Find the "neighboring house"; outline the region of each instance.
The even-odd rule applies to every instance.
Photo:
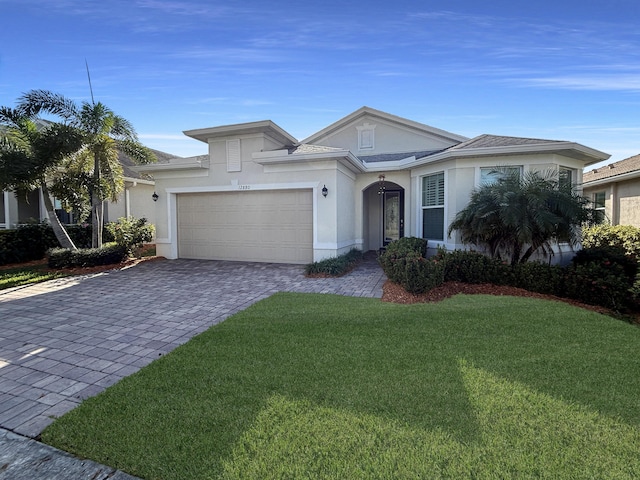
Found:
[[[119,159],[123,167],[125,188],[116,202],[105,201],[105,222],[116,221],[122,217],[132,216],[137,218],[146,217],[150,223],[155,224],[156,211],[153,198],[155,190],[154,182],[151,176],[132,170],[135,163],[127,156],[119,152]],[[44,221],[48,218],[41,190],[39,189],[30,193],[27,198],[16,197],[13,192],[0,192],[0,229],[14,228],[17,224],[33,221]],[[76,223],[77,219],[72,215],[59,208],[57,213],[63,223]],[[158,163],[166,162],[175,157],[165,152],[152,150],[158,158]],[[58,208],[60,203],[54,200]]]
[[[367,107],[363,107],[302,141],[298,140],[270,120],[185,131],[186,135],[208,144],[209,154],[201,157],[172,159],[167,163],[133,168],[153,175],[159,199],[156,203],[156,242],[158,254],[171,258],[217,259],[293,263],[307,263],[342,254],[352,249],[377,250],[403,235],[427,238],[429,247],[464,248],[457,235],[447,237],[447,228],[457,212],[467,206],[471,189],[490,179],[493,166],[511,167],[519,171],[555,169],[561,180],[580,186],[584,166],[608,159],[609,155],[573,142],[482,135],[471,139]]]
[[[591,199],[595,208],[602,211],[606,222],[612,225],[631,225],[640,228],[640,154],[587,172],[583,176],[583,194]]]

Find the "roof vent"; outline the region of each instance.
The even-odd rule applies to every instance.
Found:
[[[599,171],[597,169],[593,169],[593,173],[597,173]]]
[[[613,169],[615,167],[614,164],[610,164],[608,167],[610,168],[608,169]]]

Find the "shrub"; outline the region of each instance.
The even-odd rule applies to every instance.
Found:
[[[388,279],[395,283],[402,284],[406,275],[405,269],[407,257],[415,258],[417,256],[422,257],[426,257],[427,242],[426,240],[414,237],[404,237],[396,241],[390,243],[383,254],[379,257],[379,261]]]
[[[152,240],[155,228],[152,224],[148,224],[146,218],[137,219],[131,217],[127,218],[121,218],[115,223],[110,223],[105,226],[106,231],[112,235],[114,241],[126,250],[129,255],[135,250],[134,249],[142,247],[143,244]]]
[[[597,247],[582,250],[577,253],[568,269],[565,284],[567,296],[589,304],[600,305],[618,311],[622,311],[628,308],[633,301],[633,290],[638,268],[637,259],[625,254],[625,250],[621,247]]]
[[[628,255],[633,255],[640,259],[640,228],[627,225],[597,225],[589,227],[585,227],[582,232],[583,236],[582,244],[585,249],[608,246],[618,247],[622,247]]]
[[[425,258],[417,252],[411,252],[397,260],[398,264],[401,268],[403,275],[399,283],[401,284],[406,291],[415,294],[420,294],[430,290],[442,284],[444,280],[443,276],[444,266],[443,262],[436,258],[428,259]]]
[[[0,264],[17,263],[38,260],[44,257],[47,250],[58,245],[57,241],[50,226],[44,223],[21,224],[15,229],[0,231]]]
[[[308,275],[326,274],[332,276],[338,276],[343,275],[356,265],[355,264],[361,260],[363,255],[361,250],[353,249],[346,253],[335,258],[330,258],[317,262],[306,265],[305,272]]]
[[[102,248],[90,249],[79,249],[75,251],[67,249],[57,248],[49,250],[48,264],[50,268],[95,267],[93,266],[109,265],[121,262],[128,257],[128,252],[121,246],[115,243],[107,243]]]
[[[456,251],[440,253],[437,256],[442,259],[444,263],[444,281],[452,281],[475,284],[490,283],[501,285],[512,283],[512,270],[509,265],[497,259],[492,258],[477,252],[456,250]]]
[[[528,262],[523,264],[518,264],[513,267],[513,286],[535,292],[545,294],[554,295],[562,297],[565,293],[565,269],[557,265],[550,265],[539,262]]]

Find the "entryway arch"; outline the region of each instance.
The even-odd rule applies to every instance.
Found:
[[[368,251],[372,250],[377,251],[383,248],[392,241],[404,236],[405,222],[404,214],[405,188],[393,182],[374,182],[363,190],[363,250]]]

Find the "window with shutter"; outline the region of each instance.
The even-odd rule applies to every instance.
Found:
[[[444,197],[445,199],[444,187],[445,183],[444,178],[444,171],[436,174],[426,176],[422,178],[422,199],[423,221],[423,238],[433,240],[444,240]]]

